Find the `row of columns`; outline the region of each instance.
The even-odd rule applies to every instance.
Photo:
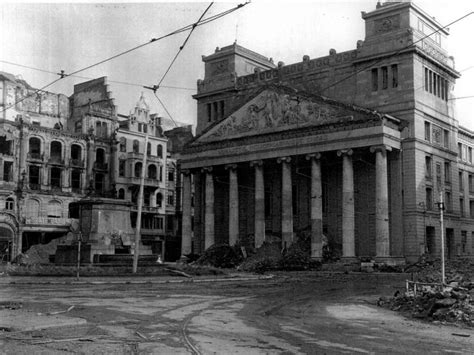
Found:
[[[376,154],[375,194],[376,230],[376,257],[390,257],[389,220],[388,191],[387,152],[389,148],[385,146],[371,147],[370,151]],[[342,157],[343,180],[342,185],[342,249],[343,257],[352,258],[356,257],[355,248],[355,215],[354,192],[354,175],[352,157],[353,153],[351,149],[337,151],[337,155]],[[307,154],[306,159],[311,161],[311,257],[317,259],[322,258],[322,241],[323,227],[322,202],[321,153]],[[291,157],[284,157],[276,159],[282,166],[281,226],[283,247],[289,246],[294,240],[293,227]],[[249,162],[255,172],[255,210],[254,225],[255,247],[260,247],[265,239],[265,202],[263,160]],[[229,244],[234,245],[239,239],[239,209],[237,164],[230,164],[226,166],[229,174]],[[214,184],[211,166],[201,169],[205,174],[205,240],[204,249],[209,248],[215,241],[214,223]],[[191,254],[191,179],[189,171],[185,171],[183,179],[183,210],[182,233],[182,255]]]

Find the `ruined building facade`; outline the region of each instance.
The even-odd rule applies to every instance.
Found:
[[[159,125],[159,116],[149,114],[149,109],[142,96],[129,115],[119,115],[106,83],[106,77],[75,85],[71,97],[33,89],[24,80],[7,73],[0,73],[0,234],[1,252],[12,258],[35,244],[44,243],[67,234],[76,215],[75,211],[69,211],[69,204],[85,197],[107,197],[132,201],[132,223],[136,220],[137,196],[142,158],[145,151],[148,156],[145,181],[145,193],[142,223],[142,236],[144,243],[151,245],[155,252],[164,256],[166,229],[167,200],[174,191],[168,191],[167,180],[168,170],[167,141]],[[149,146],[144,148],[144,137],[149,128]]]
[[[313,59],[305,54],[300,62],[287,65],[278,63],[236,44],[216,49],[215,53],[204,57],[205,77],[197,83],[198,118],[196,139],[186,147],[181,160],[184,175],[183,196],[183,255],[201,251],[216,243],[238,243],[256,248],[266,240],[279,240],[282,247],[288,247],[299,235],[310,234],[312,257],[321,259],[326,237],[329,248],[347,260],[370,257],[381,262],[394,263],[416,260],[423,253],[440,254],[440,228],[437,202],[441,193],[445,202],[445,221],[446,249],[449,257],[474,255],[474,171],[472,152],[474,133],[460,126],[454,114],[452,89],[459,74],[446,50],[448,32],[435,19],[411,2],[386,2],[361,17],[365,22],[365,40],[357,42],[356,49],[340,53],[331,49],[328,56]],[[192,182],[194,190],[194,219],[191,218]]]

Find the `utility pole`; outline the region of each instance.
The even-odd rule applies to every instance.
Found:
[[[445,282],[445,254],[444,227],[444,214],[445,206],[443,200],[443,192],[442,189],[439,193],[439,199],[438,206],[440,213],[441,244],[441,272],[442,284],[444,288]]]
[[[140,180],[140,185],[137,203],[138,204],[137,213],[135,235],[134,258],[133,259],[133,274],[137,273],[139,253],[140,236],[141,228],[141,220],[143,200],[144,182],[146,169],[147,159],[148,135],[148,131],[153,128],[151,122],[146,129],[145,134],[144,152],[143,155],[142,166]]]

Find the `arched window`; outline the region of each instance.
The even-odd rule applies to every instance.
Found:
[[[121,137],[120,140],[120,149],[119,147],[120,152],[126,152],[126,147],[127,139],[125,137]]]
[[[156,206],[160,208],[162,207],[163,195],[160,193],[159,192],[156,196]]]
[[[61,142],[57,141],[52,141],[50,147],[50,158],[53,160],[60,161],[62,157],[62,146]]]
[[[48,202],[48,206],[47,213],[48,217],[53,218],[61,218],[62,216],[62,209],[61,204],[59,201],[55,200],[52,200]]]
[[[33,137],[29,139],[29,154],[31,158],[38,159],[41,157],[41,141],[39,138]]]
[[[138,140],[134,140],[133,143],[133,152],[135,153],[139,153],[139,142]]]
[[[159,158],[163,158],[163,149],[162,145],[158,144],[157,147],[157,155]]]
[[[14,199],[10,197],[6,199],[5,205],[5,209],[8,210],[14,210]]]
[[[118,194],[118,198],[121,199],[125,199],[125,191],[122,187],[120,190],[119,188]]]
[[[142,164],[141,162],[137,162],[136,164],[135,162],[134,175],[134,176],[138,178],[139,177],[141,177]]]
[[[148,167],[148,178],[151,179],[156,179],[157,177],[157,170],[156,165],[152,164],[151,163]]]
[[[77,165],[75,166],[80,165],[82,157],[82,148],[81,146],[77,144],[73,144],[71,147],[71,156],[72,164]]]

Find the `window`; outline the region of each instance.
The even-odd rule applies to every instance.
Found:
[[[459,199],[460,209],[460,215],[461,217],[465,217],[464,204],[464,199],[462,198]]]
[[[53,188],[60,188],[61,186],[61,169],[56,167],[52,167],[50,171],[50,186]]]
[[[95,189],[96,193],[101,194],[104,192],[104,178],[105,180],[104,174],[100,173],[96,173],[95,176]]]
[[[206,105],[207,111],[208,122],[211,122],[212,120],[212,105],[211,103],[207,103]]]
[[[74,193],[75,192],[80,192],[81,186],[81,171],[77,169],[73,169],[71,173],[71,187]]]
[[[157,147],[157,155],[159,158],[163,158],[163,146],[160,144],[158,144]]]
[[[82,150],[81,146],[76,144],[73,144],[71,147],[71,158],[74,164],[75,163],[79,163],[81,162]]]
[[[101,148],[98,148],[96,151],[96,168],[101,169],[106,169],[105,158],[105,150]]]
[[[469,215],[471,219],[474,219],[474,200],[470,200],[469,203]]]
[[[157,227],[154,229],[158,229],[163,230],[163,217],[156,217],[155,215],[154,219],[155,217],[154,223],[154,227]]]
[[[425,121],[424,123],[425,133],[425,140],[429,142],[431,141],[431,126],[430,122]]]
[[[34,199],[28,199],[25,204],[25,217],[29,218],[34,217],[39,217],[40,215],[40,203],[38,200]]]
[[[468,178],[469,192],[474,192],[474,183],[473,176],[474,175],[470,174],[469,173]]]
[[[445,193],[445,202],[444,200],[445,209],[447,212],[451,212],[452,210],[451,192],[447,191]]]
[[[444,146],[445,148],[449,148],[449,132],[448,130],[444,130],[444,138],[443,143],[444,141]]]
[[[156,165],[152,164],[148,166],[148,178],[151,179],[156,179],[157,177],[157,170]]]
[[[147,124],[143,124],[143,132],[146,133],[147,133]]]
[[[14,210],[14,199],[10,197],[6,199],[5,205],[5,209],[8,210]]]
[[[30,189],[35,190],[39,190],[40,188],[40,167],[31,165],[30,167],[29,165],[29,185]]]
[[[167,195],[167,199],[168,205],[173,206],[174,204],[174,193],[173,191],[169,191]]]
[[[163,168],[161,165],[159,168],[159,175],[158,179],[159,181],[163,181]]]
[[[134,176],[137,178],[141,177],[142,163],[140,162],[136,162],[135,165],[134,172]]]
[[[126,160],[122,159],[120,159],[119,162],[119,177],[123,177],[125,176],[126,168]]]
[[[133,143],[133,152],[135,153],[139,153],[139,142],[138,140],[134,140]]]
[[[463,173],[462,171],[459,171],[459,188],[462,192],[464,189]]]
[[[426,67],[424,71],[425,73],[425,91],[429,91],[429,77],[428,70]]]
[[[378,70],[379,69],[375,68],[371,70],[371,77],[372,87],[372,91],[377,91],[378,89]]]
[[[33,137],[29,139],[29,154],[30,158],[36,159],[40,159],[41,157],[41,142],[39,138]]]
[[[398,66],[397,64],[393,64],[391,67],[392,73],[392,88],[397,88],[398,86]]]
[[[467,231],[461,231],[461,245],[463,255],[465,252],[466,254],[467,238]]]
[[[467,156],[468,154],[467,158],[469,163],[472,163],[472,147],[468,147],[468,152]]]
[[[4,161],[3,167],[4,169],[3,176],[3,180],[7,182],[13,181],[13,162]]]
[[[174,169],[169,169],[168,172],[168,181],[174,181],[174,173],[175,173]]]
[[[160,208],[162,207],[163,195],[160,193],[159,192],[156,196],[156,206]]]
[[[52,141],[50,147],[50,158],[56,162],[57,162],[61,161],[62,155],[62,145],[61,143],[57,141]]]
[[[381,67],[382,81],[382,89],[384,90],[388,88],[388,68],[386,66],[382,66],[384,67]]]
[[[461,159],[462,159],[462,143],[458,143],[458,158]]]
[[[149,192],[148,190],[144,192],[143,197],[143,202],[144,206],[150,206],[150,190]]]
[[[75,122],[75,132],[78,133],[82,132],[82,121],[79,121]]]
[[[119,188],[118,194],[118,198],[123,200],[124,198],[125,200],[125,192],[123,188],[121,188],[120,190]]]
[[[151,143],[148,142],[147,145],[147,154],[149,157],[152,153],[151,152]]]
[[[433,79],[431,69],[429,72],[429,92],[432,93],[432,87],[433,87],[432,83]]]
[[[445,181],[446,183],[450,183],[451,181],[451,175],[450,162],[446,162],[444,163]]]
[[[432,159],[430,156],[426,156],[425,159],[425,177],[431,179],[432,177]]]
[[[441,165],[440,163],[436,163],[436,179],[438,187],[442,186],[441,185],[442,177],[441,169]]]
[[[424,68],[425,81],[424,85],[425,91],[426,91],[446,101],[448,100],[448,85],[449,87],[448,81],[438,74],[427,68]]]
[[[219,114],[220,118],[223,118],[224,116],[224,101],[220,101],[219,104]]]
[[[96,123],[96,127],[95,132],[96,130],[96,136],[101,137],[102,135],[102,127],[101,122],[97,121]]]
[[[125,137],[121,137],[120,140],[120,144],[119,148],[120,152],[126,152],[126,147],[127,139]]]
[[[432,210],[433,208],[433,195],[432,188],[428,188],[430,187],[426,188],[426,209],[428,210]]]

